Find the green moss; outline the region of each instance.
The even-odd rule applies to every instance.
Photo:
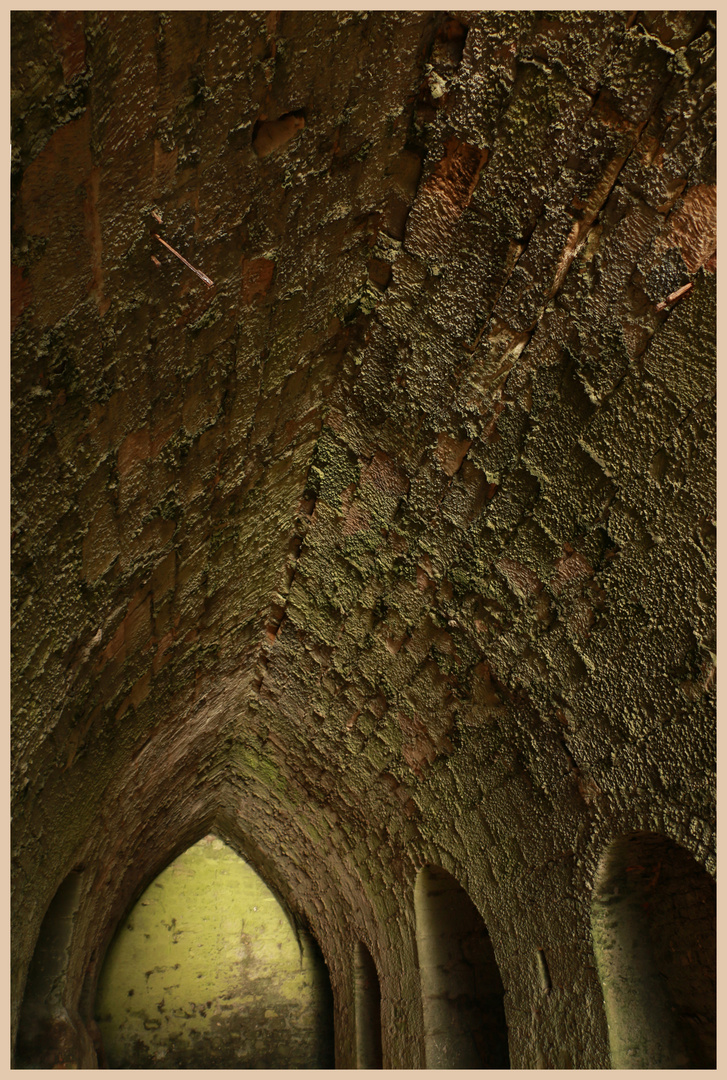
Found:
[[[280,773],[275,764],[251,748],[238,745],[233,752],[244,773],[251,774],[259,780],[270,790],[282,794],[286,792],[288,786],[284,776]]]
[[[351,451],[341,443],[330,429],[324,427],[319,438],[313,463],[310,471],[308,487],[320,498],[337,510],[341,509],[341,492],[350,485],[358,483],[360,472],[358,461]]]
[[[206,1067],[312,1067],[321,1063],[316,1035],[320,975],[309,946],[297,941],[284,912],[256,873],[218,839],[208,836],[177,859],[149,886],[118,931],[107,956],[100,981],[96,1011],[110,1067],[190,1067],[204,1049]]]

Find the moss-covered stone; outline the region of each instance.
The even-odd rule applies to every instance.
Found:
[[[92,1021],[101,958],[134,899],[177,856],[213,830],[257,868],[325,952],[335,996],[336,1066],[357,1066],[355,956],[368,949],[380,984],[383,1066],[425,1067],[413,887],[422,865],[440,866],[464,886],[485,921],[502,977],[513,1067],[605,1068],[609,1036],[592,944],[591,889],[601,853],[615,836],[641,830],[667,835],[713,873],[715,694],[715,25],[709,12],[227,12],[17,13],[12,25],[13,131],[13,1008],[17,1019],[37,938],[59,886],[77,872],[80,902],[61,965],[64,1016],[45,1017],[44,1063],[93,1065],[104,1044]],[[210,288],[153,239],[161,234],[215,282]]]

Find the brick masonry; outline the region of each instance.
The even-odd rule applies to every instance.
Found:
[[[83,896],[68,962],[68,1009],[87,1022],[106,945],[133,898],[175,856],[212,829],[236,845],[321,942],[334,986],[338,1067],[353,1067],[354,941],[365,943],[380,973],[384,1066],[418,1069],[424,1060],[412,889],[420,866],[442,866],[465,888],[485,920],[503,980],[512,1067],[602,1068],[608,1063],[607,1031],[589,927],[595,866],[612,837],[643,830],[673,838],[714,874],[715,285],[714,23],[706,13],[288,13],[13,13],[13,939],[15,1016],[43,914],[69,870],[83,868]],[[209,288],[151,236],[155,230],[215,283]],[[553,989],[542,992],[537,950],[546,950]],[[694,288],[671,305],[661,302],[690,281]]]

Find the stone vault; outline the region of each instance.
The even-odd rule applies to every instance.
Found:
[[[677,848],[709,882],[714,874],[715,18],[702,12],[213,12],[14,12],[12,19],[13,1030],[17,1030],[33,955],[47,947],[54,978],[46,1063],[95,1064],[94,996],[104,954],[118,922],[155,875],[191,844],[213,831],[251,862],[322,947],[334,991],[337,1067],[355,1067],[355,954],[376,968],[384,1067],[426,1065],[414,890],[423,867],[454,879],[484,919],[503,989],[512,1066],[597,1068],[609,1065],[610,991],[594,950],[591,905],[605,854],[630,836]],[[675,926],[701,887],[676,869],[669,879]],[[705,1032],[714,1018],[680,1004],[684,1030]],[[696,945],[689,971],[710,978]],[[41,931],[57,909],[64,933]],[[211,281],[194,274],[157,235]]]

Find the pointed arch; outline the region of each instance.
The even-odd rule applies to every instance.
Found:
[[[180,855],[150,884],[120,926],[104,961],[97,998],[97,1022],[103,1039],[107,1064],[113,1068],[333,1068],[332,996],[325,962],[311,934],[295,933],[287,913],[256,872],[219,838],[209,834]]]
[[[716,965],[716,913],[714,880],[689,852],[667,837],[652,833],[635,833],[615,839],[601,857],[595,880],[591,912],[594,951],[607,1016],[612,1067],[652,1069],[716,1067],[716,1020],[715,1011]]]
[[[504,988],[488,931],[481,915],[464,889],[449,873],[440,867],[426,866],[419,872],[415,887],[416,934],[420,973],[425,1035],[425,1059],[427,1068],[510,1068],[508,1035],[504,1006]]]
[[[94,1061],[90,1038],[79,1018],[69,1006],[66,991],[71,944],[75,917],[80,904],[82,889],[82,871],[76,870],[69,873],[59,886],[44,916],[27,976],[15,1047],[14,1062],[16,1068],[89,1067]]]

